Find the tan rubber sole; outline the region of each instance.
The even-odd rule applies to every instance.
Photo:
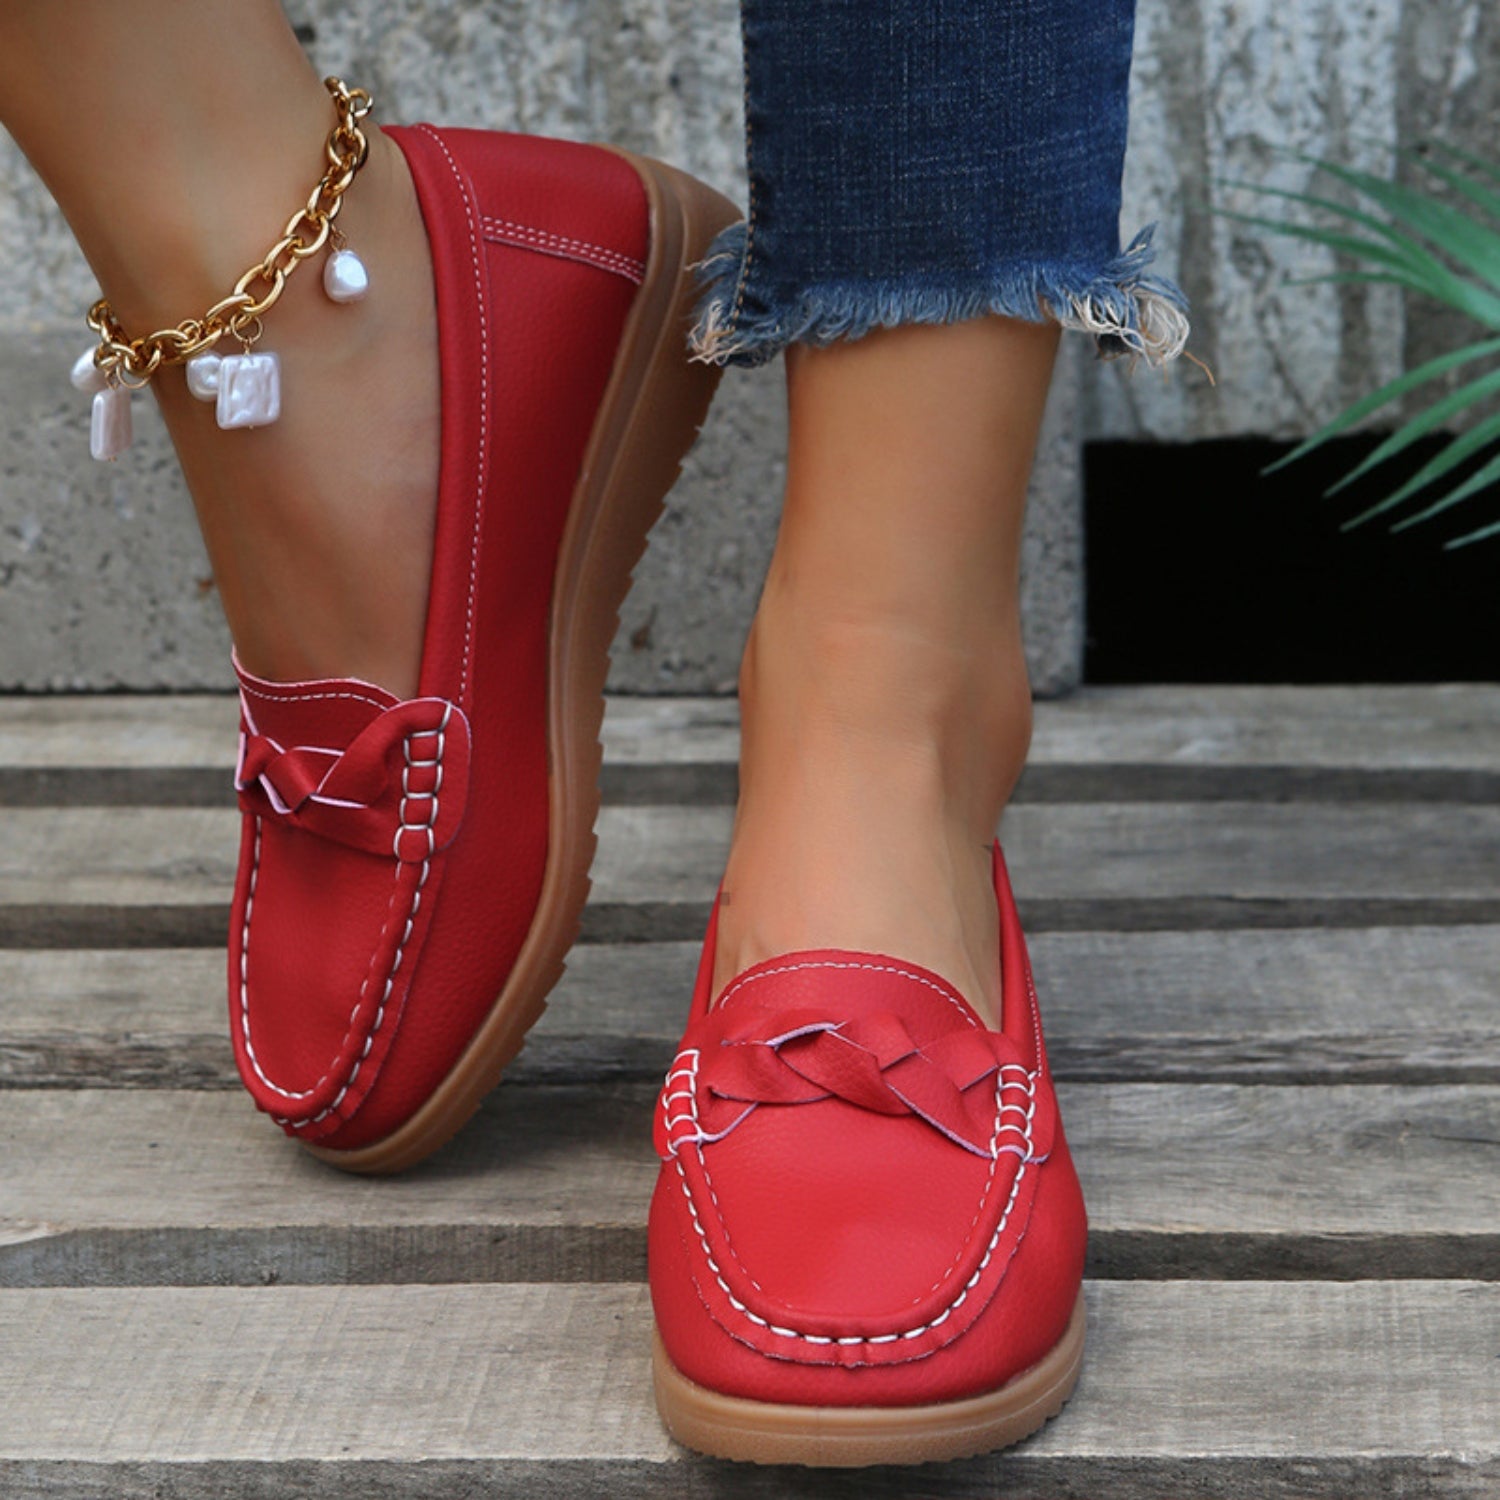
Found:
[[[671,166],[621,151],[641,177],[650,204],[651,244],[645,276],[629,315],[611,377],[585,453],[561,545],[554,583],[549,650],[549,850],[539,903],[514,969],[486,1019],[441,1085],[406,1123],[378,1142],[348,1151],[303,1144],[319,1159],[355,1173],[380,1174],[401,1171],[431,1154],[465,1124],[520,1050],[564,968],[589,892],[599,794],[603,692],[621,607],[653,526],[706,417],[721,371],[687,360],[686,341],[696,297],[694,270],[716,233],[741,216],[728,199]]]
[[[881,1464],[915,1464],[968,1457],[1008,1446],[1030,1435],[1059,1413],[1077,1384],[1085,1339],[1085,1309],[1081,1292],[1062,1340],[1039,1362],[992,1393],[955,1402],[913,1407],[811,1407],[766,1403],[725,1396],[694,1384],[675,1369],[656,1335],[653,1366],[656,1401],[665,1425],[676,1441],[710,1456],[766,1464],[794,1464],[818,1467],[857,1467]]]

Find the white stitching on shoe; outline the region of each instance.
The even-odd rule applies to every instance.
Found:
[[[328,699],[347,699],[364,703],[383,711],[392,705],[363,694],[347,691],[302,693],[291,693],[269,692],[250,686],[241,680],[240,685],[241,691],[266,701],[279,703],[300,702]]]
[[[357,1060],[342,1088],[329,1105],[310,1119],[288,1122],[300,1126],[316,1125],[338,1109],[354,1084],[384,1020],[391,992],[417,915],[420,909],[422,891],[428,878],[430,861],[424,860],[405,923],[403,934],[384,984],[379,1007],[374,1023]],[[361,988],[361,999],[368,984],[368,976]]]
[[[401,826],[396,835],[397,850],[402,831],[427,831],[429,848],[412,894],[402,934],[385,979],[376,1015],[360,1054],[342,1088],[328,1106],[312,1117],[275,1116],[279,1124],[297,1126],[315,1125],[337,1110],[354,1084],[382,1026],[394,984],[421,905],[422,893],[429,877],[439,811],[438,792],[411,794],[406,792],[406,775],[403,771],[403,794],[398,814]],[[241,1028],[246,1050],[256,1075],[267,1088],[289,1100],[309,1098],[325,1085],[334,1068],[330,1065],[311,1088],[299,1091],[287,1089],[273,1082],[263,1070],[252,1046],[248,996],[248,962],[251,918],[260,860],[262,820],[256,815],[256,838],[242,934],[240,971]],[[365,998],[373,975],[373,962],[389,931],[396,895],[393,889],[385,921],[371,953],[371,961],[346,1027],[345,1041]],[[436,731],[422,730],[406,735],[403,752],[409,766],[411,738],[437,734],[436,761],[440,772],[446,744],[446,731],[453,710],[450,702]],[[431,802],[426,824],[406,824],[406,806],[414,796]],[[397,876],[401,872],[397,854]]]
[[[1043,1034],[1042,1030],[1038,998],[1033,974],[1028,957],[1026,961],[1024,974],[1032,1018],[1032,1034],[1033,1058],[1037,1072],[1041,1072],[1044,1065],[1042,1041]]]
[[[377,1014],[359,1057],[340,1091],[326,1108],[301,1125],[315,1125],[337,1110],[354,1084],[384,1020],[391,993],[418,915],[434,852],[435,840],[434,830],[439,816],[439,801],[436,786],[432,792],[415,796],[429,798],[431,803],[425,829],[428,840],[428,852],[422,863],[403,930],[384,984]],[[412,795],[407,790],[407,771],[403,769],[403,795],[399,811],[400,827],[393,847],[399,852],[400,831],[423,831],[424,825],[409,825],[406,821],[406,806]],[[446,744],[446,731],[452,712],[452,703],[446,705],[443,717],[436,731],[438,772],[437,783],[441,783],[441,766]],[[431,734],[435,731],[416,731],[405,738],[402,751],[408,768],[411,764],[410,748],[412,738]],[[378,952],[389,924],[389,911],[386,923],[374,951]],[[368,986],[370,976],[368,972],[360,992],[361,1003]]]
[[[812,1344],[837,1344],[843,1346],[889,1343],[917,1338],[944,1323],[965,1301],[978,1283],[991,1262],[996,1247],[1007,1225],[1029,1162],[1034,1159],[1028,1155],[1021,1158],[1007,1203],[979,1265],[954,1300],[935,1319],[914,1328],[876,1336],[833,1337],[812,1335],[773,1324],[753,1312],[732,1293],[713,1257],[679,1157],[674,1155],[673,1159],[706,1262],[731,1306],[749,1321],[777,1336]],[[699,1145],[700,1166],[704,1166],[705,1182],[709,1178]],[[745,1269],[736,1255],[736,1263]]]
[[[745,1119],[755,1106],[751,1105],[724,1131],[711,1136],[703,1134],[698,1122],[697,1107],[697,1075],[701,1058],[700,1049],[692,1048],[679,1053],[665,1079],[664,1088],[669,1089],[660,1102],[666,1118],[669,1150],[675,1161],[679,1145],[691,1142],[713,1144]],[[764,1294],[764,1289],[734,1251],[715,1189],[705,1173],[705,1180],[726,1244],[735,1255],[736,1263],[751,1285]],[[670,1133],[673,1125],[684,1119],[694,1126],[694,1135],[671,1140]],[[686,1116],[668,1114],[671,1098],[688,1097],[690,1114]],[[687,1089],[670,1090],[674,1079],[687,1082]]]
[[[497,217],[482,216],[481,221],[488,239],[568,259],[619,275],[637,285],[644,280],[646,268],[644,262],[607,247]]]
[[[1021,1135],[1026,1144],[1025,1160],[1031,1153],[1031,1129],[1035,1108],[1035,1075],[1017,1064],[1003,1064],[997,1072],[996,1122],[989,1146],[991,1166],[979,1204],[954,1259],[924,1295],[929,1296],[947,1280],[961,1258],[982,1215],[994,1183],[1000,1154],[1005,1154],[998,1149],[998,1139],[1003,1130],[1012,1130]],[[1006,1088],[1019,1088],[1028,1096],[1028,1107],[1003,1103]],[[1003,1115],[1009,1111],[1021,1111],[1025,1121],[1024,1128],[1002,1124]],[[1026,1082],[1005,1081],[1006,1071],[1020,1071]],[[922,1299],[914,1298],[914,1303]]]
[[[441,151],[453,175],[466,216],[480,325],[480,419],[476,463],[475,502],[471,510],[470,565],[459,698],[466,694],[471,658],[482,516],[487,474],[489,340],[478,232],[465,181],[443,138],[427,124],[414,127],[432,139]],[[312,1118],[276,1117],[281,1124],[301,1126],[319,1123],[338,1107],[354,1083],[382,1024],[397,970],[412,932],[430,870],[433,834],[439,803],[434,790],[428,824],[429,851],[414,889],[401,940],[384,984],[379,1009],[365,1045],[349,1077],[331,1104]],[[288,1099],[308,1098],[323,1086],[332,1070],[331,1066],[309,1091],[287,1091],[267,1078],[250,1044],[247,976],[251,912],[260,856],[260,821],[257,817],[257,834],[250,890],[242,931],[241,976],[242,1030],[254,1071],[268,1089]],[[388,705],[362,695],[348,692],[283,695],[247,688],[254,696],[273,701],[300,701],[327,697],[350,698],[384,709]],[[349,1025],[366,995],[372,974],[367,971]],[[390,925],[390,908],[374,951],[378,952]],[[404,827],[406,799],[404,795],[400,817]]]
[[[698,1127],[696,1081],[700,1056],[698,1049],[687,1049],[678,1059],[691,1058],[690,1064],[676,1060],[666,1076],[669,1085],[675,1073],[686,1072],[692,1088],[691,1121],[695,1128],[694,1135],[667,1142],[706,1262],[731,1306],[749,1321],[779,1337],[817,1345],[836,1344],[842,1346],[889,1343],[917,1338],[942,1324],[961,1306],[981,1279],[1006,1228],[1029,1163],[1036,1159],[1031,1154],[1035,1082],[1038,1074],[1014,1064],[1001,1065],[997,1078],[1003,1079],[1006,1070],[1024,1072],[1027,1082],[997,1082],[995,1127],[991,1139],[992,1166],[975,1220],[979,1217],[991,1187],[999,1154],[1014,1154],[1020,1161],[1007,1202],[979,1265],[954,1300],[933,1320],[914,1328],[876,1336],[834,1337],[813,1335],[776,1325],[754,1313],[733,1294],[712,1254],[677,1148],[688,1143],[696,1146],[698,1161],[726,1244],[738,1267],[759,1292],[763,1290],[733,1248],[704,1154],[704,1141],[711,1143],[717,1137],[705,1137]],[[1002,1124],[1003,1109],[1021,1107],[1001,1105],[1005,1088],[1022,1088],[1031,1098],[1024,1129]],[[1007,1129],[1022,1135],[1025,1148],[998,1146],[999,1136]],[[787,968],[836,967],[863,967],[881,970],[880,965],[809,964]],[[934,1290],[951,1273],[952,1265],[934,1285]],[[918,974],[908,976],[925,983]]]
[[[364,1048],[342,1090],[325,1110],[313,1117],[275,1116],[278,1123],[292,1125],[316,1124],[341,1103],[355,1079],[383,1022],[385,1009],[404,945],[410,935],[413,921],[419,908],[421,890],[426,880],[427,864],[424,860],[422,874],[414,891],[403,937],[386,981],[379,1008]],[[333,1070],[331,1064],[310,1089],[298,1091],[287,1089],[277,1084],[267,1076],[254,1052],[251,1040],[248,996],[249,908],[247,904],[241,955],[241,1027],[247,1053],[257,1076],[266,1087],[286,1099],[295,1100],[309,1098],[324,1086]],[[371,974],[367,972],[349,1019],[346,1039],[368,990]],[[373,952],[378,952],[389,928],[396,894],[393,890],[381,931]],[[261,820],[257,817],[256,865],[252,873],[252,895],[258,869]]]
[[[443,153],[456,182],[466,215],[475,280],[475,295],[478,308],[481,349],[480,370],[480,424],[477,454],[475,502],[471,510],[471,556],[459,698],[466,695],[471,660],[479,552],[487,474],[489,340],[482,268],[474,214],[465,180],[445,142],[435,130],[424,124],[414,127],[431,138]]]

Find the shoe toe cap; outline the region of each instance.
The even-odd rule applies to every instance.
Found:
[[[340,1123],[367,1092],[388,1053],[419,941],[424,892],[418,870],[251,818],[246,823],[240,894],[231,935],[230,1020],[241,1076],[258,1105],[295,1130]]]
[[[709,1176],[700,1176],[695,1160],[667,1162],[653,1207],[651,1241],[653,1295],[664,1346],[677,1369],[701,1386],[746,1399],[814,1405],[883,1405],[955,1400],[997,1388],[1042,1358],[1065,1331],[1082,1276],[1085,1219],[1077,1178],[1060,1139],[1049,1158],[1024,1161],[1009,1152],[987,1162],[921,1138],[913,1121],[888,1121],[876,1141],[866,1119],[862,1132],[833,1132],[848,1142],[841,1152],[783,1152],[752,1188],[753,1167],[725,1159],[720,1147],[708,1148]]]

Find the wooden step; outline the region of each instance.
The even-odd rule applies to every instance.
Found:
[[[1400,803],[1379,806],[1242,803],[1104,803],[1017,806],[1006,814],[1002,835],[1016,883],[1030,901],[1191,903],[1196,900],[1363,900],[1393,903],[1492,902],[1500,885],[1500,805]],[[0,809],[0,907],[90,907],[220,906],[232,888],[240,821],[233,809],[91,808]],[[605,807],[599,819],[600,850],[594,866],[594,901],[607,904],[703,903],[721,874],[732,816],[728,807]]]
[[[818,1474],[733,1467],[687,1455],[665,1437],[650,1406],[647,1295],[641,1286],[419,1286],[0,1291],[0,1325],[7,1329],[8,1400],[0,1404],[0,1489],[11,1499],[156,1493],[227,1500],[254,1495],[425,1497],[441,1494],[584,1496],[1108,1495],[1114,1500],[1181,1495],[1330,1497],[1493,1493],[1500,1484],[1500,1285],[1457,1282],[1355,1283],[1096,1282],[1088,1288],[1090,1343],[1082,1381],[1063,1418],[1009,1454],[913,1471]]]
[[[666,1440],[648,1404],[643,1222],[655,1168],[646,1134],[655,1082],[675,1046],[735,790],[736,712],[723,700],[615,700],[609,711],[598,883],[570,969],[533,1041],[470,1128],[427,1165],[395,1181],[352,1179],[323,1168],[256,1114],[235,1084],[223,1019],[223,949],[236,820],[225,789],[236,710],[228,698],[0,700],[0,1496],[147,1497],[706,1496],[1248,1497],[1489,1496],[1500,1493],[1500,1134],[1500,686],[1455,688],[1119,689],[1040,706],[1033,762],[1004,830],[1028,924],[1064,1115],[1091,1209],[1091,1350],[1080,1394],[1063,1419],[1017,1452],[968,1464],[845,1475],[740,1469],[691,1458]]]
[[[1043,933],[1030,939],[1055,1075],[1067,1081],[1500,1082],[1500,1034],[1493,1017],[1500,986],[1500,926],[1346,931]],[[225,962],[218,950],[0,951],[0,1087],[229,1088],[238,1087],[225,1022]],[[660,1078],[680,1035],[699,954],[698,942],[580,945],[542,1020],[508,1076],[512,1082]]]
[[[1281,687],[1157,686],[1085,689],[1065,699],[1037,704],[1030,764],[1321,767],[1340,769],[1500,771],[1500,684],[1463,683],[1450,685]],[[233,763],[238,707],[232,694],[100,695],[9,697],[0,712],[0,765],[11,767],[230,767]],[[738,711],[734,699],[681,697],[611,698],[603,733],[609,763],[635,765],[734,761],[738,752]]]
[[[281,1136],[236,1093],[33,1091],[0,1092],[0,1147],[11,1164],[0,1226],[0,1285],[301,1281],[616,1280],[644,1274],[644,1215],[658,1167],[649,1142],[654,1089],[644,1086],[530,1086],[499,1089],[464,1133],[432,1162],[394,1182],[352,1178],[328,1169]],[[1365,1087],[1077,1084],[1060,1088],[1060,1102],[1091,1213],[1093,1274],[1114,1277],[1500,1277],[1500,1175],[1493,1170],[1500,1087],[1464,1085],[1389,1090]]]
[[[1031,932],[1109,930],[1158,931],[1496,922],[1500,913],[1500,690],[1468,686],[1454,689],[1168,689],[1095,691],[1063,704],[1040,705],[1033,767],[1003,830]],[[234,737],[234,700],[214,697],[10,699],[0,717],[0,946],[29,948],[217,946],[222,942],[238,834],[224,779]],[[725,848],[737,732],[733,706],[717,700],[623,700],[613,702],[606,726],[605,810],[594,898],[584,920],[584,942],[696,941]]]
[[[1500,801],[1500,771],[1465,769],[1328,768],[1319,766],[1159,765],[1036,764],[1026,771],[1012,796],[1012,804],[1080,802],[1213,802],[1236,801],[1352,803],[1429,802],[1475,803]],[[231,774],[224,766],[156,768],[0,766],[0,807],[55,808],[63,807],[230,808],[236,803]],[[731,762],[705,761],[654,764],[608,763],[601,770],[601,794],[605,806],[732,806],[738,793],[737,767]]]

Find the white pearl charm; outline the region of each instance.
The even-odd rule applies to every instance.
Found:
[[[364,263],[354,251],[345,248],[334,251],[325,261],[323,273],[324,291],[333,302],[342,304],[355,302],[364,298],[369,290],[369,275]]]
[[[113,460],[130,447],[133,440],[133,424],[130,390],[119,387],[107,387],[94,394],[92,408],[90,444],[93,458],[99,461]]]
[[[97,366],[94,359],[95,349],[91,345],[76,360],[70,373],[70,380],[73,387],[83,393],[93,395],[108,389],[108,382],[103,372]]]
[[[211,352],[198,355],[188,360],[185,367],[187,384],[191,394],[200,401],[212,402],[217,400],[222,357],[217,354]]]
[[[279,357],[273,353],[227,356],[220,359],[217,375],[217,425],[224,430],[265,426],[275,422],[280,414],[280,386]]]

